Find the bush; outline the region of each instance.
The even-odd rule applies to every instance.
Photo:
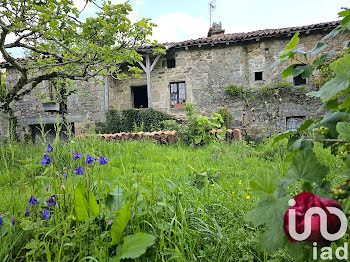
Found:
[[[109,110],[106,114],[106,121],[96,123],[96,132],[101,133],[111,133],[126,132],[141,131],[145,131],[149,132],[161,129],[161,123],[165,120],[169,120],[174,118],[164,112],[158,111],[150,108],[148,109],[125,109],[121,111],[115,110]]]
[[[227,108],[219,108],[217,113],[221,115],[224,122],[224,126],[227,128],[230,128],[231,123],[233,119],[233,117],[231,113],[229,112]]]

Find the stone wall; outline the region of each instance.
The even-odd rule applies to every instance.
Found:
[[[76,82],[78,93],[71,95],[68,99],[68,113],[69,121],[74,124],[75,134],[84,133],[95,126],[95,121],[104,121],[106,109],[105,102],[105,85],[100,83],[98,84],[93,80],[86,82]],[[17,132],[21,135],[21,134],[30,132],[30,126],[39,125],[41,120],[46,124],[52,124],[56,123],[57,112],[45,112],[42,104],[44,101],[39,94],[48,94],[49,81],[44,81],[38,85],[38,87],[29,94],[24,97],[13,105],[14,114],[18,122]],[[15,69],[8,68],[7,71],[8,75],[7,80],[9,85],[13,85],[16,83],[19,76]]]
[[[183,48],[175,50],[176,68],[167,68],[166,57],[162,57],[151,73],[153,106],[158,109],[180,117],[184,115],[183,109],[170,108],[170,95],[169,84],[173,82],[186,82],[186,101],[194,103],[201,114],[208,115],[216,111],[221,107],[226,107],[234,116],[233,127],[240,128],[244,127],[249,135],[258,135],[262,132],[271,134],[277,130],[286,130],[286,117],[298,116],[311,117],[320,104],[318,100],[307,98],[304,92],[299,92],[299,86],[282,93],[277,99],[273,96],[263,98],[254,105],[247,106],[243,99],[233,97],[226,93],[224,87],[230,84],[241,85],[258,90],[267,86],[276,84],[282,81],[293,83],[293,78],[289,77],[285,79],[281,79],[281,73],[289,64],[273,66],[279,54],[291,39],[292,35],[285,37],[276,37],[235,43],[210,45],[199,47],[190,47],[186,50]],[[131,86],[147,85],[146,76],[142,75],[140,79],[132,78],[118,81],[112,80],[109,84],[109,103],[111,108],[118,109],[132,108],[132,101]],[[301,39],[297,47],[311,50],[320,39],[329,32],[326,31],[319,32],[303,33],[299,34]],[[348,34],[344,34],[328,41],[329,47],[323,51],[333,54],[339,52],[348,42]],[[263,80],[255,81],[253,74],[258,71],[263,71]],[[316,87],[309,80],[304,89],[309,90]]]

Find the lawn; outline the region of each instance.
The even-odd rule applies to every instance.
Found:
[[[235,143],[213,143],[204,147],[190,147],[180,144],[170,146],[153,143],[149,141],[108,143],[94,138],[54,143],[53,151],[46,154],[54,161],[48,164],[41,164],[47,145],[37,145],[17,143],[2,144],[0,151],[0,215],[3,219],[3,224],[0,228],[0,261],[116,261],[134,258],[138,261],[293,261],[284,249],[272,255],[260,251],[258,247],[259,238],[265,227],[255,228],[246,218],[247,213],[259,198],[251,192],[249,182],[260,168],[284,175],[290,165],[285,143],[273,147],[270,140],[259,144]],[[330,177],[334,185],[345,179],[339,173],[342,165],[340,160],[318,145],[317,156],[321,163],[331,168]],[[109,159],[107,164],[100,165],[98,160],[86,165],[86,155],[97,157],[103,156]],[[75,152],[82,154],[82,158],[74,161]],[[81,166],[84,174],[76,175],[76,169]],[[32,195],[39,203],[28,203]],[[49,212],[50,217],[45,216],[44,210]]]

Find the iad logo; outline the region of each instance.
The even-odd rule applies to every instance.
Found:
[[[295,209],[289,209],[289,222],[288,227],[290,235],[292,238],[298,241],[304,241],[310,236],[312,227],[311,222],[312,216],[317,215],[320,217],[320,232],[323,238],[329,241],[335,241],[339,239],[346,233],[347,227],[347,219],[345,215],[339,208],[333,207],[326,207],[327,211],[331,214],[335,215],[339,218],[340,222],[340,227],[337,233],[329,233],[327,229],[327,214],[322,208],[318,207],[313,207],[308,209],[304,217],[304,232],[300,233],[296,232],[296,218]],[[336,258],[341,260],[344,259],[348,259],[348,247],[346,242],[343,247],[338,247],[335,254]],[[322,259],[332,259],[332,251],[331,247],[322,247],[320,257]],[[317,244],[315,241],[313,249],[313,259],[317,260]],[[290,199],[287,203],[291,206],[294,206],[296,203],[294,199]],[[342,250],[343,255],[339,254]]]

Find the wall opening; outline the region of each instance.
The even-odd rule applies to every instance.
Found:
[[[260,72],[256,72],[254,73],[254,77],[255,81],[259,81],[263,80],[263,73],[261,70]]]
[[[287,117],[286,120],[286,130],[289,130],[298,129],[303,122],[304,122],[306,117],[304,116],[294,116],[290,117]]]
[[[175,58],[171,58],[173,59],[167,59],[167,68],[175,68],[176,65]]]
[[[30,125],[31,137],[33,142],[39,141],[43,141],[43,139],[41,131],[41,126],[39,125]],[[45,124],[44,127],[44,131],[46,134],[46,138],[49,143],[53,142],[56,137],[56,133],[55,129],[54,124]],[[66,125],[62,125],[62,127],[61,131],[59,135],[60,140],[64,141],[68,141],[68,137]],[[70,127],[72,134],[75,134],[75,130],[74,123],[70,123]]]
[[[131,87],[132,95],[133,108],[148,108],[148,99],[147,90],[147,86],[133,86],[135,87]]]
[[[174,108],[180,107],[184,107],[184,103],[186,102],[186,86],[185,82],[176,82],[174,83],[170,83],[170,99],[171,107]]]
[[[306,85],[307,83],[307,79],[303,79],[302,76],[302,74],[298,74],[300,75],[293,77],[293,85],[295,86]],[[302,65],[294,65],[294,68],[297,68],[299,66],[304,66]]]

